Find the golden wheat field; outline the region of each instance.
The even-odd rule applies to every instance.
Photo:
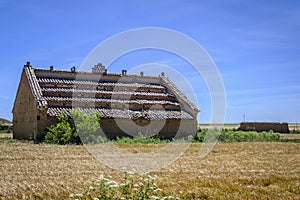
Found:
[[[173,193],[182,199],[300,199],[300,143],[218,143],[209,155],[202,160],[199,156],[199,150],[202,144],[192,144],[185,154],[170,166],[162,171],[153,173],[158,176],[156,182],[160,188]],[[84,146],[67,145],[63,146],[56,145],[25,143],[20,142],[8,143],[2,142],[0,146],[0,198],[5,199],[67,199],[70,193],[82,193],[101,173],[117,181],[124,173],[106,167],[95,160],[87,151]],[[122,148],[141,150],[149,148],[157,148],[156,145],[122,145]]]

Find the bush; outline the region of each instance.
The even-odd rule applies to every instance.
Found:
[[[44,141],[45,141],[46,132],[45,134],[45,132],[40,132],[42,133],[37,133],[34,139],[35,144],[36,143],[40,143]]]
[[[222,130],[221,133],[216,130],[210,129],[211,130],[205,129],[201,130],[203,131],[197,133],[195,139],[196,141],[203,142],[210,141],[207,137],[207,136],[211,137],[215,139],[216,138],[218,134],[220,134],[218,140],[221,142],[270,142],[281,141],[280,136],[280,134],[276,133],[271,132],[273,131],[267,132],[262,132],[260,133],[252,131],[247,132],[243,131],[226,130],[226,129]]]
[[[289,132],[292,134],[300,134],[300,130],[298,129],[293,129]]]
[[[70,116],[74,124],[73,125],[73,130],[74,128],[79,135],[81,139],[81,140],[84,144],[91,143],[95,143],[99,142],[101,143],[105,142],[105,138],[101,137],[97,132],[100,126],[99,125],[99,118],[97,114],[97,113],[86,114],[78,109],[76,109],[71,112],[71,116]]]
[[[170,140],[160,139],[160,138],[156,136],[152,137],[147,137],[139,133],[140,134],[136,137],[131,138],[129,137],[117,137],[114,141],[114,143],[123,144],[157,144],[168,143],[169,141]]]
[[[44,141],[48,143],[59,144],[82,144],[82,142],[86,144],[89,143],[101,143],[106,142],[106,138],[101,137],[99,134],[97,136],[97,131],[99,127],[99,116],[95,113],[90,114],[86,114],[78,109],[74,109],[76,110],[72,110],[70,116],[67,116],[65,112],[61,114],[58,119],[58,123],[49,127]],[[80,133],[80,137],[79,134],[77,134]]]
[[[52,126],[48,127],[48,131],[45,137],[45,142],[49,143],[58,144],[62,144],[79,143],[80,139],[76,131],[71,126],[69,120],[70,122],[70,118],[65,114],[67,113],[63,113],[59,116],[58,120],[59,122],[55,125],[50,125]]]

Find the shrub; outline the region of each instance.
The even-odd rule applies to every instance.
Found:
[[[102,143],[106,140],[104,138],[97,134],[97,130],[99,129],[99,118],[97,114],[97,113],[86,114],[78,109],[72,110],[72,111],[70,116],[74,124],[73,123],[73,128],[80,136],[81,140],[84,144],[91,143],[95,143],[99,142]]]
[[[208,129],[201,129],[201,130],[197,132],[195,136],[195,140],[199,142],[204,142],[204,140],[206,136]]]
[[[293,134],[300,134],[300,130],[298,129],[292,129],[290,133]]]
[[[37,133],[34,139],[35,144],[36,143],[40,143],[44,141],[45,141],[46,132],[45,134],[45,132],[40,132],[42,133]]]
[[[260,133],[252,131],[247,132],[243,131],[226,130],[226,129],[222,130],[221,133],[216,130],[210,129],[203,129],[202,131],[197,133],[195,139],[197,141],[201,142],[205,142],[210,141],[209,137],[213,138],[214,139],[216,138],[218,134],[220,134],[218,140],[221,142],[270,142],[281,141],[280,136],[280,134],[276,133],[271,132],[273,131],[267,132],[262,132]]]
[[[78,109],[74,109],[76,110],[72,110],[70,116],[67,116],[65,112],[61,114],[58,119],[58,123],[49,127],[44,141],[48,143],[61,144],[71,144],[92,143],[101,143],[106,142],[106,138],[101,137],[97,132],[99,125],[99,118],[96,113],[86,114]]]
[[[197,133],[195,136],[195,141],[202,142],[213,142],[220,139],[221,136],[220,131],[222,130],[216,129],[202,129],[202,131]]]
[[[58,120],[59,122],[55,125],[50,125],[52,126],[48,127],[48,131],[45,137],[45,142],[49,143],[58,144],[64,144],[75,143],[79,140],[80,140],[78,135],[76,131],[71,126],[69,120],[71,119],[66,115],[67,114],[63,112],[59,117]]]
[[[167,143],[170,141],[165,139],[160,139],[159,137],[155,136],[151,137],[147,137],[139,133],[137,137],[129,138],[131,137],[118,137],[114,140],[114,144],[115,143],[121,144],[119,143],[126,144],[158,144]]]

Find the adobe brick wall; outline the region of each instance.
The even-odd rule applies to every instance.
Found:
[[[13,138],[16,139],[34,139],[34,133],[37,133],[37,119],[36,121],[37,113],[37,108],[35,104],[36,102],[32,94],[26,75],[23,70],[16,98],[15,103],[13,110]]]
[[[145,123],[143,127],[142,121],[134,125],[131,124],[136,123],[130,119],[118,119],[117,122],[113,119],[100,119],[100,126],[106,137],[113,139],[117,137],[127,136],[137,136],[139,132],[146,136],[150,136],[157,135],[157,131],[160,138],[166,139],[179,138],[186,137],[190,135],[194,136],[196,132],[197,124],[197,120],[165,120],[167,121],[155,120],[151,121],[152,124]],[[155,130],[155,126],[158,130]],[[128,135],[126,133],[132,134]]]

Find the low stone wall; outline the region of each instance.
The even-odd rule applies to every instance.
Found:
[[[274,132],[285,133],[289,133],[289,130],[288,123],[279,123],[261,122],[242,122],[240,125],[239,130],[248,131],[252,130],[255,131],[260,132],[265,131],[267,132],[271,130]]]

